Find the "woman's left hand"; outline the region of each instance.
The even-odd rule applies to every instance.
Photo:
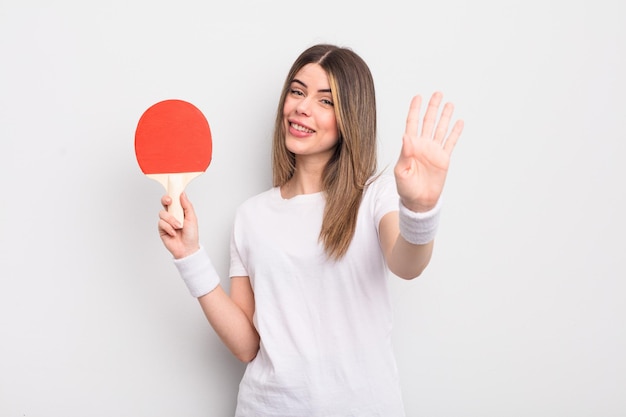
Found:
[[[433,209],[442,193],[448,170],[451,154],[463,129],[463,120],[457,120],[448,134],[454,107],[452,103],[445,103],[438,121],[437,117],[443,95],[439,92],[435,92],[428,103],[420,133],[419,129],[419,120],[422,97],[418,95],[412,99],[409,111],[400,155],[394,170],[397,188],[402,203],[409,209],[416,212],[424,212]]]

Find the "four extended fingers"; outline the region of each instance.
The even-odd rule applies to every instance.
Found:
[[[463,128],[463,121],[459,120],[455,123],[447,138],[446,138],[454,110],[454,105],[449,102],[444,104],[439,120],[437,122],[437,117],[443,96],[442,92],[434,92],[430,99],[424,116],[421,134],[419,134],[420,110],[422,98],[418,95],[414,96],[411,102],[406,126],[405,135],[415,138],[419,136],[426,138],[430,138],[439,143],[446,151],[451,152],[459,138]]]

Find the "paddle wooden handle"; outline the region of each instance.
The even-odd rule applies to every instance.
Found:
[[[160,183],[165,189],[168,195],[172,200],[172,204],[168,208],[168,212],[174,216],[178,220],[181,225],[184,225],[184,211],[180,202],[180,196],[190,181],[201,174],[203,172],[193,172],[189,173],[154,174],[147,174],[146,176],[155,180]]]
[[[181,225],[183,225],[184,219],[184,212],[180,202],[180,196],[184,190],[186,184],[183,183],[184,179],[184,174],[169,174],[168,177],[167,187],[166,187],[168,195],[172,198],[172,204],[168,208],[168,212],[174,216],[178,220]]]

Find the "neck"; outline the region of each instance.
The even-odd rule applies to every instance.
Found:
[[[292,178],[280,188],[283,198],[291,198],[303,194],[312,194],[322,191],[322,179],[321,170],[312,171],[300,168],[297,167]]]
[[[298,195],[305,194],[311,194],[323,191],[322,182],[322,177],[331,155],[315,155],[314,157],[310,155],[296,155],[295,166],[295,170],[291,179],[281,187],[281,193],[284,198],[291,198]]]

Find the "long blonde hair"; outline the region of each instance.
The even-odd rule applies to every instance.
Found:
[[[319,44],[306,49],[295,61],[288,74],[279,100],[275,124],[272,153],[273,183],[275,187],[284,185],[293,176],[295,169],[295,155],[286,149],[285,140],[286,135],[283,117],[283,108],[290,85],[298,71],[304,66],[311,63],[319,64],[328,75],[338,128],[339,139],[333,155],[324,169],[322,183],[326,198],[325,212],[319,238],[323,243],[329,257],[339,259],[345,255],[354,236],[359,208],[367,181],[376,172],[376,109],[374,83],[370,70],[362,58],[350,49],[327,44]]]

